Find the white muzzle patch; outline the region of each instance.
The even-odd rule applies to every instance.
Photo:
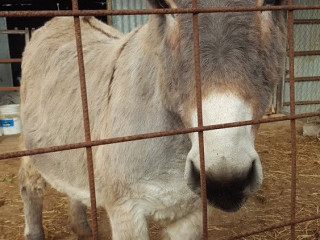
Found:
[[[251,125],[245,126],[205,131],[204,136],[205,167],[207,180],[218,186],[220,182],[222,185],[226,183],[232,185],[232,189],[236,188],[232,182],[243,181],[243,186],[239,186],[244,199],[245,198],[258,190],[262,182],[262,169],[259,157],[254,147],[254,136]],[[203,125],[211,125],[228,123],[251,120],[253,116],[253,112],[250,105],[238,96],[226,93],[216,93],[203,100],[202,109],[203,107]],[[192,147],[188,155],[185,174],[187,179],[190,178],[190,173],[200,170],[199,148],[198,137],[198,133],[193,133],[189,135],[192,142]],[[193,127],[197,127],[197,112],[195,108],[191,116],[191,122]]]

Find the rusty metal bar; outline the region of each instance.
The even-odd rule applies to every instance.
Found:
[[[202,103],[201,79],[200,58],[200,53],[199,46],[200,48],[199,33],[199,25],[198,14],[194,12],[193,17],[193,26],[194,48],[194,63],[195,85],[196,93],[197,115],[198,127],[203,127]],[[205,170],[204,147],[204,140],[203,131],[199,131],[198,134],[199,147],[200,167],[200,177],[201,189],[202,211],[202,240],[208,240],[208,228],[207,209],[207,205],[206,182]],[[192,0],[192,7],[197,9],[197,0]]]
[[[311,105],[316,104],[320,104],[320,101],[318,100],[314,100],[316,101],[297,101],[296,100],[295,105],[308,105],[313,104]],[[290,102],[285,102],[284,101],[283,106],[290,106]]]
[[[309,56],[320,55],[320,50],[315,50],[313,51],[296,51],[294,52],[294,56]]]
[[[100,140],[96,140],[88,142],[82,142],[64,145],[41,148],[34,149],[21,151],[11,152],[0,154],[0,160],[21,157],[31,155],[35,155],[53,152],[63,151],[96,146],[103,145],[125,142],[147,139],[161,137],[176,135],[181,134],[186,134],[196,132],[213,130],[218,129],[236,127],[241,126],[252,125],[291,120],[296,119],[300,119],[310,117],[320,116],[320,112],[313,112],[315,113],[298,114],[291,116],[287,116],[267,118],[266,119],[237,122],[223,124],[211,125],[201,127],[187,128],[176,130],[149,133],[136,135],[105,139]]]
[[[295,19],[294,22],[294,24],[320,24],[320,19]]]
[[[18,63],[22,61],[22,59],[20,58],[10,58],[8,59],[0,59],[0,63]]]
[[[0,11],[0,17],[43,17],[66,16],[90,16],[95,15],[95,16],[118,15],[138,15],[161,14],[169,14],[184,13],[195,14],[202,13],[225,12],[242,12],[265,11],[272,11],[295,10],[313,10],[320,9],[320,5],[284,5],[280,6],[262,6],[242,7],[204,8],[193,8],[159,9],[154,9],[118,10],[73,10],[51,11],[53,10],[45,11]]]
[[[248,232],[245,232],[232,237],[219,239],[220,240],[236,240],[242,238],[244,238],[250,236],[255,235],[269,231],[289,226],[293,224],[297,224],[315,220],[320,219],[320,215],[317,215],[309,217],[299,219],[294,221],[295,222],[289,221],[285,221],[281,223],[271,225],[265,228],[260,229]]]
[[[310,77],[295,77],[294,80],[296,82],[311,81],[320,81],[320,76],[312,76]],[[286,77],[285,82],[290,82],[290,80],[291,79],[287,78]]]
[[[296,168],[297,164],[297,157],[296,134],[296,124],[295,119],[290,120],[291,130],[291,204],[290,202],[291,217],[290,221],[292,222],[290,226],[291,234],[291,240],[295,240],[296,235],[295,231],[296,223],[295,225],[296,217],[296,186],[297,172]],[[290,116],[295,116],[295,99],[294,64],[294,60],[295,56],[294,47],[294,11],[289,9],[288,16],[288,36],[289,58],[289,68],[290,90]],[[288,1],[289,6],[293,6],[293,0]]]
[[[271,226],[260,231],[263,232],[286,226],[291,226],[291,239],[295,239],[295,224],[302,222],[309,221],[320,218],[320,216],[315,216],[301,220],[295,219],[296,189],[296,131],[295,120],[301,118],[316,116],[320,116],[320,113],[299,114],[295,114],[295,105],[300,102],[295,102],[294,91],[294,83],[297,78],[294,77],[294,56],[305,56],[299,54],[311,52],[293,52],[293,24],[297,23],[293,20],[293,10],[301,10],[320,9],[320,5],[313,5],[303,6],[293,5],[293,1],[289,0],[289,6],[244,7],[218,8],[197,9],[197,0],[193,0],[193,7],[189,9],[163,9],[141,10],[93,10],[79,11],[74,4],[77,4],[77,0],[72,0],[73,4],[73,11],[38,11],[30,12],[26,11],[0,12],[0,16],[9,17],[26,17],[49,16],[74,16],[78,55],[81,92],[84,115],[84,121],[86,137],[85,142],[64,145],[3,154],[0,154],[0,160],[17,157],[61,151],[82,148],[86,148],[88,163],[90,159],[89,155],[91,155],[91,165],[92,163],[92,147],[100,145],[107,144],[153,138],[194,132],[198,132],[199,138],[200,159],[203,163],[201,170],[201,179],[203,179],[204,158],[203,147],[203,131],[262,123],[290,120],[291,124],[292,169],[291,182],[291,220],[280,224]],[[195,69],[195,80],[197,96],[198,127],[171,131],[152,133],[93,141],[91,141],[89,124],[88,109],[86,97],[86,92],[81,35],[79,16],[88,16],[94,15],[98,16],[113,15],[159,14],[171,14],[174,13],[186,13],[193,14]],[[201,94],[201,80],[200,65],[198,62],[199,56],[198,13],[225,12],[267,11],[271,10],[277,11],[282,10],[289,10],[288,19],[289,54],[290,76],[289,80],[290,84],[290,116],[266,119],[255,121],[247,121],[206,126],[203,126],[202,117]],[[239,235],[229,239],[236,239],[255,234],[260,232],[255,231],[245,235]],[[207,226],[203,233],[203,239],[207,239]],[[89,179],[93,177],[93,171],[89,173]],[[90,192],[95,192],[90,183]],[[207,192],[202,186],[202,192]],[[204,219],[204,225],[208,223]],[[301,22],[296,24],[305,24]],[[200,146],[202,140],[202,147]],[[205,199],[202,195],[202,199]]]
[[[20,89],[20,87],[0,87],[0,91],[19,91]]]
[[[75,34],[77,50],[79,71],[79,75],[81,94],[83,117],[85,136],[85,141],[90,143],[91,139],[90,126],[88,105],[86,84],[84,60],[82,44],[81,29],[80,22],[80,18],[74,15],[74,20]],[[92,229],[92,234],[93,240],[98,240],[98,224],[97,217],[96,198],[95,191],[94,172],[93,161],[92,146],[87,146],[86,149],[87,160],[87,164],[89,183],[90,195],[91,207]],[[72,0],[72,9],[78,10],[78,0]]]
[[[274,112],[279,113],[280,113],[281,109],[282,95],[282,82],[278,83],[278,84],[276,88],[276,111]]]

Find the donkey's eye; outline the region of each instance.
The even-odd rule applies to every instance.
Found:
[[[152,7],[153,6],[155,8],[163,9],[168,8],[170,8],[170,6],[167,2],[166,0],[151,0],[149,1]]]
[[[160,4],[161,8],[170,8],[170,7],[167,3],[166,1],[159,1],[159,6]]]
[[[280,0],[264,0],[264,4],[262,5],[280,5]]]

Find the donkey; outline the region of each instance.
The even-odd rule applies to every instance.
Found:
[[[191,14],[170,14],[166,15],[151,15],[146,24],[125,35],[91,17],[81,17],[81,24],[88,97],[90,125],[93,140],[193,127],[197,126],[197,115],[195,98],[192,18]],[[202,230],[201,215],[199,146],[196,133],[93,147],[97,206],[104,208],[110,219],[113,240],[149,239],[148,219],[163,225],[163,239],[200,239]],[[285,16],[283,12],[260,12],[251,12],[199,14],[201,80],[204,124],[208,125],[259,119],[264,113],[275,85],[281,77],[285,53]],[[23,55],[21,97],[21,114],[25,149],[31,149],[84,141],[77,60],[73,18],[62,17],[53,19],[35,32]],[[72,228],[83,240],[92,234],[86,218],[86,207],[90,202],[87,169],[84,149],[79,149],[27,157],[23,159],[20,171],[20,188],[24,206],[26,239],[44,239],[42,223],[42,201],[46,182],[69,197]],[[261,164],[254,146],[254,139],[258,126],[244,126],[204,132],[205,169],[208,205],[230,212],[238,210],[250,195],[259,190],[263,177]],[[213,7],[279,5],[282,1],[260,0],[199,0],[199,8]],[[191,8],[191,0],[148,0],[152,8]]]

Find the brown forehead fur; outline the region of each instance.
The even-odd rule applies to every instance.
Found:
[[[269,99],[276,83],[281,79],[284,58],[286,38],[283,12],[272,12],[268,18],[261,16],[261,12],[245,12],[243,13],[216,13],[199,15],[200,53],[200,62],[203,99],[214,92],[231,92],[239,96],[249,103],[255,111],[255,118],[259,118],[264,112],[269,103]],[[179,15],[175,17],[177,22],[172,29],[167,25],[163,32],[167,37],[159,43],[161,51],[159,55],[163,71],[161,75],[159,84],[163,91],[165,101],[167,101],[168,107],[173,109],[177,106],[183,106],[184,112],[195,108],[194,62],[192,24],[192,15]],[[212,0],[210,1],[198,1],[200,7],[217,7],[262,5],[260,1],[253,0],[248,1],[240,0]],[[177,7],[191,7],[191,1],[176,0]],[[158,16],[152,16],[150,23],[156,25]],[[161,35],[161,24],[166,21],[158,21]]]

